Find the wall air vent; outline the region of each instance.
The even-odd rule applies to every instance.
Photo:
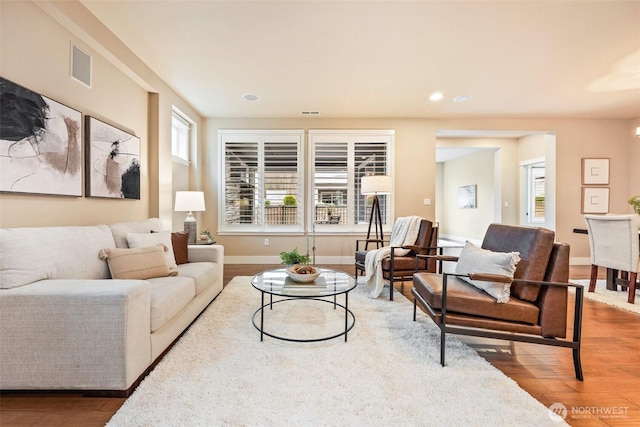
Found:
[[[92,57],[71,42],[70,65],[70,74],[73,79],[91,88],[92,66]]]

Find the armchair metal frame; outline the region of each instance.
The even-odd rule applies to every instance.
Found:
[[[418,260],[416,259],[414,269],[404,270],[398,274],[395,263],[396,256],[395,251],[398,249],[410,249],[412,255],[404,255],[414,258],[419,254],[423,254],[436,253],[437,246],[432,246],[433,244],[437,245],[438,233],[438,228],[431,223],[428,227],[428,241],[430,246],[410,245],[399,247],[391,247],[390,260],[390,266],[389,270],[383,272],[384,278],[389,281],[390,292],[389,299],[393,302],[393,290],[394,282],[398,280],[404,282],[412,279],[414,272],[418,270]],[[366,249],[370,243],[376,243],[376,250],[383,246],[390,241],[381,239],[358,239],[356,242],[356,254],[361,251],[360,245],[364,243]],[[355,275],[356,277],[365,271],[365,265],[364,261],[360,262],[356,257],[355,266]],[[419,270],[427,271],[431,270],[435,271],[433,265],[432,267],[427,259],[424,268]],[[423,220],[429,222],[428,220]]]
[[[508,277],[502,276],[479,274],[462,275],[458,274],[443,273],[442,306],[441,310],[434,310],[414,288],[412,292],[414,299],[413,320],[416,321],[417,307],[418,302],[440,329],[441,333],[440,340],[440,364],[445,367],[445,353],[446,333],[521,342],[563,347],[572,349],[573,360],[576,379],[583,381],[583,375],[580,355],[582,322],[583,294],[584,290],[582,286],[570,283],[524,280],[516,279],[512,280]],[[447,324],[447,281],[449,276],[468,277],[473,280],[489,280],[493,281],[500,280],[515,283],[528,283],[569,288],[573,286],[576,290],[573,323],[573,336],[571,340],[544,337],[520,333],[470,327],[460,324]]]

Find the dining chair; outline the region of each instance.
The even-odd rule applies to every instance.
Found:
[[[634,304],[635,294],[640,266],[640,239],[639,235],[640,223],[640,218],[637,214],[621,215],[588,215],[584,216],[586,223],[590,242],[591,270],[589,292],[594,292],[599,267],[604,267],[618,272],[614,278],[615,289],[620,285],[623,289],[628,289],[628,302]]]

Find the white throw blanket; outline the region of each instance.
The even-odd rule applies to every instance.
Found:
[[[378,249],[368,251],[365,260],[365,283],[369,290],[369,296],[372,298],[377,298],[384,287],[384,282],[382,268],[382,259],[390,257],[391,251],[391,247],[397,247],[394,251],[394,256],[402,256],[407,254],[411,250],[407,249],[398,249],[398,247],[415,244],[419,231],[422,217],[417,216],[397,217],[392,229],[389,245]]]

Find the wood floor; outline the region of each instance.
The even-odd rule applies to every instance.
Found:
[[[466,337],[459,337],[471,345],[487,360],[515,381],[531,395],[547,406],[557,403],[564,405],[568,410],[567,422],[574,426],[640,426],[640,316],[596,302],[585,299],[582,353],[582,360],[585,382],[575,380],[570,349],[520,343],[513,343]],[[50,393],[3,393],[0,397],[0,426],[103,426],[124,402],[123,398],[84,397],[78,394]],[[225,265],[224,283],[228,283],[232,277],[240,275],[252,275],[263,270],[277,266],[259,265]],[[571,268],[571,279],[584,279],[589,277],[589,267],[575,266]],[[396,288],[410,299],[411,283],[401,284]],[[353,268],[349,265],[326,266],[353,273]]]

